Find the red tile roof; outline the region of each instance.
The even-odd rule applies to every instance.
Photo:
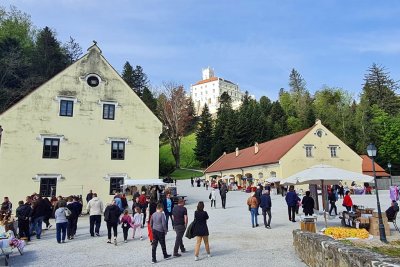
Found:
[[[194,85],[197,85],[202,84],[218,80],[220,78],[216,77],[211,77],[211,78],[199,81]]]
[[[256,155],[254,146],[239,150],[239,154],[237,157],[235,152],[223,155],[205,170],[205,173],[218,172],[218,171],[242,168],[245,167],[255,166],[267,164],[276,163],[294,146],[314,127],[285,136],[263,143],[259,144],[259,150]]]
[[[373,176],[372,161],[367,155],[360,155],[362,158],[363,159],[362,164],[362,168],[363,174],[369,175]],[[375,168],[376,176],[379,177],[389,177],[391,176],[387,173],[385,171],[380,165],[375,162]]]

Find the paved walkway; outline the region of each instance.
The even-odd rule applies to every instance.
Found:
[[[190,180],[178,181],[178,193],[189,196],[187,205],[190,223],[193,219],[193,214],[198,201],[203,200],[210,217],[208,223],[210,234],[210,245],[212,257],[207,259],[202,245],[199,262],[194,262],[194,240],[183,239],[187,251],[182,257],[164,261],[159,247],[157,252],[158,260],[157,266],[295,266],[305,266],[295,254],[292,244],[292,230],[300,227],[298,223],[288,222],[286,204],[281,196],[272,195],[272,229],[267,229],[260,223],[263,216],[259,216],[260,227],[252,228],[246,201],[248,194],[241,192],[228,192],[227,197],[227,209],[221,209],[221,201],[217,200],[217,209],[209,209],[210,202],[208,198],[209,191],[204,188],[190,187]],[[90,237],[88,229],[89,225],[89,218],[85,216],[79,219],[77,238],[64,244],[56,244],[54,228],[44,232],[41,240],[33,240],[26,248],[24,256],[13,256],[10,263],[14,266],[127,266],[151,266],[151,247],[147,238],[147,230],[145,240],[129,240],[127,244],[123,243],[122,231],[119,226],[118,246],[106,244],[106,227],[103,220],[101,228],[101,237]],[[170,231],[166,237],[168,253],[172,253],[175,237],[175,231]],[[365,205],[373,205],[375,196],[356,196],[352,199],[355,203],[362,199]],[[331,225],[339,224],[339,219],[330,221]],[[318,223],[318,228],[322,228],[323,224],[322,218]],[[386,209],[386,199],[382,204]],[[338,204],[339,210],[343,208]]]

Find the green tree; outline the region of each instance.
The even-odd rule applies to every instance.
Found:
[[[379,107],[384,110],[389,114],[394,115],[399,113],[400,103],[399,97],[396,94],[396,90],[399,88],[398,83],[393,80],[390,76],[389,72],[387,72],[385,68],[374,63],[373,63],[364,78],[364,82],[362,94],[369,103],[370,107],[375,104]]]
[[[56,39],[55,34],[49,27],[44,27],[39,33],[36,40],[36,46],[34,55],[33,64],[38,75],[44,78],[45,81],[51,78],[56,74],[65,69],[68,64],[68,59],[61,46],[60,42]]]
[[[212,135],[213,131],[213,125],[212,118],[206,103],[199,118],[199,124],[196,133],[196,146],[194,150],[196,158],[201,164],[202,167],[207,167],[211,162],[211,150],[213,146],[213,139]]]
[[[148,85],[148,80],[147,76],[144,72],[142,67],[138,65],[137,65],[134,71],[133,72],[134,81],[133,86],[133,90],[138,94],[136,95],[141,96],[143,93],[144,87],[145,89]]]
[[[81,46],[77,43],[75,39],[70,36],[70,38],[63,46],[64,52],[66,55],[68,64],[70,65],[71,64],[78,60],[81,56],[83,54]]]
[[[293,132],[309,127],[314,124],[314,120],[310,122],[310,112],[312,100],[309,92],[306,87],[306,83],[304,79],[298,71],[293,68],[289,76],[289,80],[290,94],[291,102],[294,107],[296,114],[286,113],[290,116],[293,116],[299,119],[301,123],[301,129],[295,128],[290,130]]]
[[[157,100],[154,96],[152,92],[146,87],[143,89],[143,93],[141,98],[142,100],[151,111],[155,114],[156,114],[157,110]]]
[[[134,71],[132,65],[127,61],[126,61],[123,67],[122,75],[121,76],[125,82],[129,85],[129,87],[133,89],[135,84],[135,82]]]
[[[283,109],[278,101],[272,102],[272,106],[270,116],[272,123],[272,139],[277,138],[283,136],[287,134],[287,117]]]

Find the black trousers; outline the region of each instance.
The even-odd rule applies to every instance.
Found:
[[[19,236],[20,238],[22,237],[26,237],[30,242],[29,225],[29,220],[24,220],[18,219]]]
[[[222,206],[224,208],[225,208],[226,202],[226,196],[221,196]]]
[[[70,237],[71,237],[75,235],[76,233],[77,227],[78,217],[71,217],[68,219],[67,236]]]
[[[118,237],[117,236],[117,231],[118,223],[113,223],[107,222],[108,240],[109,239],[110,241],[111,237],[111,229],[113,230],[114,238]]]
[[[177,254],[178,252],[179,247],[181,251],[185,251],[185,249],[183,243],[183,236],[185,232],[186,228],[185,225],[175,225],[174,228],[176,233],[176,237],[174,249],[174,254]]]
[[[332,210],[334,209],[335,213],[336,216],[337,214],[337,207],[334,201],[330,201],[331,206],[329,211],[329,215],[331,215]]]
[[[143,207],[142,206],[141,211],[143,215],[143,224],[142,224],[144,227],[146,220],[146,213],[147,207]]]
[[[289,220],[291,221],[295,221],[295,214],[296,206],[288,206],[288,210]]]
[[[152,260],[156,260],[156,252],[158,244],[159,243],[160,243],[164,257],[165,257],[168,255],[166,249],[165,238],[165,234],[164,232],[160,232],[156,230],[152,229],[153,234],[152,251]]]
[[[213,207],[213,204],[215,208],[216,206],[216,200],[211,199],[211,207]]]
[[[262,211],[264,221],[264,225],[266,226],[270,226],[271,220],[271,208],[263,208]],[[268,221],[267,223],[266,216],[268,213]]]
[[[94,233],[99,234],[99,230],[101,225],[101,215],[91,215],[90,218],[90,233],[93,237],[94,235]]]
[[[131,227],[122,227],[123,231],[124,242],[126,240],[127,240],[129,228]]]

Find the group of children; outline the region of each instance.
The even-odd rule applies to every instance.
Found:
[[[141,210],[139,207],[135,207],[135,213],[133,217],[128,213],[128,210],[124,210],[123,216],[121,217],[120,221],[123,232],[124,242],[127,243],[129,229],[131,228],[133,229],[132,238],[133,239],[134,239],[136,231],[137,231],[140,237],[140,240],[143,240],[142,232],[143,224],[143,213],[142,215]]]

